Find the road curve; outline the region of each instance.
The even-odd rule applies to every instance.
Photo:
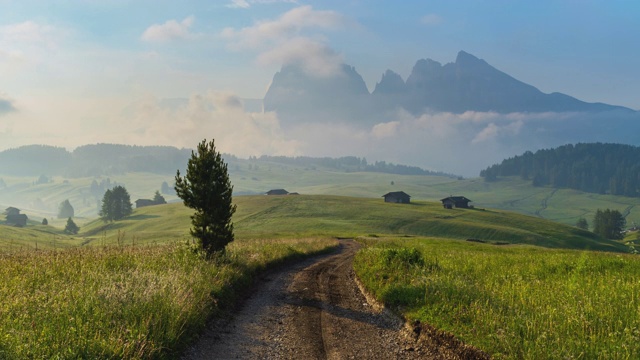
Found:
[[[360,246],[356,241],[341,240],[339,249],[333,254],[312,258],[269,275],[263,281],[231,321],[217,321],[209,327],[195,346],[186,352],[183,360],[216,359],[469,359],[484,358],[484,354],[459,342],[452,337],[423,326],[407,327],[401,320],[387,312],[377,310],[367,300],[358,287],[352,265],[354,254]]]

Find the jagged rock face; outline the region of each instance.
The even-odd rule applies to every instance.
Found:
[[[586,103],[566,95],[557,93],[551,94],[544,94],[536,88],[520,81],[496,69],[484,61],[468,53],[461,51],[458,55],[455,63],[450,63],[443,66],[432,60],[419,60],[407,80],[407,86],[410,94],[404,105],[409,110],[415,113],[426,109],[459,113],[467,111],[492,111],[500,113],[521,112],[530,112],[597,111],[612,110],[618,107],[601,104],[594,104]]]
[[[286,66],[276,74],[264,100],[265,111],[277,111],[280,118],[286,122],[305,122],[317,120],[324,122],[339,121],[376,123],[379,115],[401,107],[415,114],[432,111],[460,113],[470,111],[506,113],[517,112],[558,112],[579,111],[590,112],[626,109],[599,103],[587,103],[560,93],[547,94],[500,71],[473,55],[460,51],[454,63],[443,64],[429,59],[422,59],[417,62],[406,82],[395,72],[387,70],[370,95],[362,78],[353,67],[344,65],[341,73],[325,78],[312,76],[293,66]]]
[[[407,87],[404,81],[400,75],[396,73],[391,70],[387,70],[382,76],[381,80],[377,83],[375,88],[372,94],[376,95],[393,94],[402,94],[407,91]]]
[[[341,72],[329,77],[313,76],[294,66],[284,66],[280,72],[276,73],[264,99],[264,111],[274,111],[278,113],[280,120],[285,123],[298,122],[308,122],[314,120],[325,122],[335,119],[345,120],[357,116],[361,116],[362,111],[366,110],[368,99],[370,95],[365,83],[362,78],[353,67],[343,64]]]

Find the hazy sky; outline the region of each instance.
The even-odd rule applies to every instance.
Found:
[[[171,145],[190,148],[203,138],[215,138],[221,150],[239,155],[322,153],[318,148],[311,152],[308,139],[281,131],[276,114],[255,114],[244,110],[238,98],[262,98],[273,76],[283,63],[296,63],[321,73],[342,62],[354,65],[371,90],[388,67],[406,79],[417,59],[430,58],[442,63],[453,62],[461,49],[487,61],[493,66],[548,93],[558,91],[588,102],[602,102],[640,109],[640,20],[640,2],[635,0],[443,1],[281,1],[277,0],[181,1],[72,0],[62,1],[0,0],[0,149],[36,143],[73,147],[83,144],[101,142]],[[188,103],[176,109],[165,99],[188,98]],[[339,128],[331,131],[348,133],[349,129]]]

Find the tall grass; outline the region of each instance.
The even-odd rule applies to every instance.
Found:
[[[410,319],[418,319],[456,335],[466,342],[479,347],[496,358],[519,359],[640,359],[640,258],[634,255],[624,255],[599,252],[547,250],[528,247],[505,247],[446,240],[425,239],[382,241],[357,253],[355,263],[356,272],[368,289],[378,298]]]
[[[158,359],[173,358],[203,327],[207,318],[216,313],[228,309],[239,299],[250,284],[256,272],[292,258],[325,251],[335,244],[335,240],[319,239],[247,241],[233,243],[225,256],[209,261],[187,246],[171,245],[144,247],[106,247],[78,248],[61,251],[21,251],[0,253],[0,359],[123,359]]]

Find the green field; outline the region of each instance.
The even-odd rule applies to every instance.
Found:
[[[619,211],[625,215],[629,226],[640,223],[640,198],[634,198],[584,193],[573,190],[531,186],[530,181],[524,181],[517,178],[502,178],[495,182],[485,182],[482,178],[461,179],[438,176],[415,176],[362,172],[344,172],[319,168],[307,168],[248,160],[241,160],[229,165],[229,171],[236,195],[262,194],[271,189],[282,188],[303,194],[351,196],[380,199],[383,194],[392,191],[405,191],[416,201],[435,201],[450,195],[462,195],[473,200],[474,207],[508,210],[572,225],[582,216],[591,223],[596,210],[608,208]],[[56,226],[63,227],[65,219],[55,219],[59,204],[68,198],[75,210],[77,223],[81,226],[87,221],[96,217],[101,198],[91,194],[89,190],[92,180],[100,181],[107,178],[79,178],[69,179],[54,177],[52,183],[35,185],[35,178],[0,176],[8,186],[0,191],[0,209],[12,206],[19,208],[33,220],[38,221],[45,217]],[[108,177],[112,181],[125,186],[130,194],[132,202],[140,198],[152,198],[155,191],[160,189],[162,182],[173,183],[174,174],[163,175],[146,173],[129,173]],[[178,201],[178,197],[164,194],[168,202]]]
[[[202,329],[209,316],[219,316],[228,311],[249,286],[257,273],[287,261],[329,250],[335,245],[335,240],[327,238],[266,239],[240,236],[229,247],[224,257],[209,261],[201,254],[193,251],[188,234],[191,211],[179,203],[136,209],[133,215],[122,221],[111,223],[95,220],[86,223],[78,236],[65,236],[53,226],[28,226],[24,228],[0,226],[0,312],[0,359],[63,358],[126,358],[131,359],[174,358]],[[238,213],[248,210],[246,202]]]
[[[444,331],[451,332],[464,341],[480,348],[496,359],[635,359],[640,358],[640,308],[638,304],[640,291],[640,257],[632,255],[565,250],[553,250],[529,247],[504,247],[473,243],[465,243],[436,238],[404,239],[369,239],[365,241],[369,246],[357,254],[354,266],[357,274],[367,289],[388,306],[404,315],[409,320],[419,320]]]
[[[323,195],[275,196],[234,196],[236,239],[225,256],[210,262],[192,250],[188,233],[191,211],[179,203],[137,208],[130,218],[112,223],[86,219],[78,236],[64,236],[58,226],[33,225],[22,229],[0,225],[0,329],[0,358],[173,358],[202,328],[205,319],[226,312],[259,272],[288,260],[324,251],[335,245],[334,237],[354,237],[371,246],[357,256],[376,274],[359,273],[368,288],[391,307],[400,306],[406,317],[423,319],[495,354],[509,358],[534,358],[546,355],[537,348],[518,344],[541,342],[542,335],[556,339],[576,330],[572,325],[561,322],[566,318],[573,322],[585,306],[570,302],[563,306],[551,301],[557,293],[565,303],[572,295],[596,309],[604,304],[600,294],[591,299],[590,278],[604,294],[615,292],[616,308],[629,313],[637,302],[623,291],[637,292],[637,284],[615,271],[627,271],[635,277],[636,256],[621,254],[630,251],[623,243],[606,240],[571,226],[506,211],[487,209],[444,209],[439,202],[417,201],[411,204],[387,204],[380,198],[347,197]],[[595,341],[584,354],[604,349],[614,355],[637,354],[637,349],[626,344],[638,331],[623,320],[622,327],[594,311],[579,335]],[[392,282],[402,288],[389,295],[384,281],[398,276],[394,268],[380,268],[376,250],[389,237],[396,238],[393,246],[417,249],[408,251],[409,264],[402,279]],[[459,283],[439,285],[454,314],[435,319],[425,308],[426,291],[446,275]],[[506,304],[502,287],[475,293],[476,283],[491,278],[490,274],[513,280],[510,299],[523,299],[532,293],[538,302],[521,309]],[[491,309],[482,320],[488,324],[486,328],[468,326],[471,320],[458,321],[460,308],[477,311],[480,303]],[[536,305],[556,314],[532,316],[531,329],[516,327],[527,313],[540,313]],[[600,338],[602,331],[611,331],[612,337],[622,337],[626,351],[613,349],[621,344]],[[571,346],[547,356],[573,354],[583,343],[576,339]],[[532,327],[540,319],[547,326],[553,324],[554,333],[541,334]],[[596,334],[586,333],[588,324],[602,322]],[[500,338],[495,341],[469,335],[475,333]],[[448,271],[432,274],[431,270],[441,267]],[[607,308],[617,322],[621,315]],[[565,281],[575,279],[575,287]]]
[[[236,196],[233,201],[239,206],[234,217],[236,237],[240,239],[267,238],[290,238],[315,236],[332,237],[347,237],[391,235],[433,236],[465,240],[470,238],[491,242],[503,242],[534,245],[555,248],[571,248],[618,251],[628,251],[627,247],[618,242],[601,239],[589,232],[561,224],[534,217],[507,211],[481,208],[467,209],[444,209],[439,202],[415,201],[408,205],[383,203],[383,199],[320,195],[276,196],[255,195],[251,196]],[[112,244],[129,245],[146,245],[188,240],[191,210],[177,202],[164,205],[152,206],[134,210],[133,215],[119,222],[104,222],[98,218],[79,220],[81,227],[78,236],[70,236],[63,233],[64,220],[53,221],[53,226],[30,225],[22,229],[9,226],[0,226],[0,249],[18,249],[38,246],[42,248],[63,248],[75,246],[96,246]]]
[[[347,237],[391,235],[433,236],[464,240],[471,238],[484,241],[534,245],[553,248],[572,248],[625,252],[629,249],[621,243],[599,238],[589,232],[565,225],[515,213],[488,209],[445,209],[437,202],[416,201],[409,205],[384,203],[382,199],[375,199],[321,195],[275,196],[236,196],[237,211],[234,217],[236,235],[239,239],[317,237]],[[101,245],[118,243],[128,245],[162,243],[188,239],[189,217],[192,212],[179,203],[138,208],[131,217],[115,223],[106,223],[98,219],[87,222],[82,226],[77,238],[64,237],[65,241],[79,245]],[[3,226],[0,230],[0,246],[16,246],[16,241],[9,236],[3,236],[1,231],[16,229]],[[39,246],[53,246],[53,235],[48,241],[45,236]]]

